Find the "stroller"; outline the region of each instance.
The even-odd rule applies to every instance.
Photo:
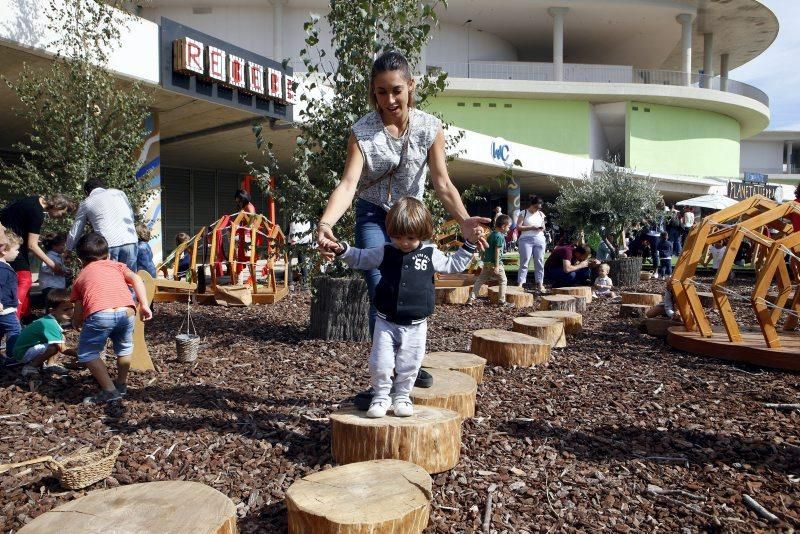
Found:
[[[515,225],[515,227],[510,228],[508,232],[505,237],[505,252],[518,250],[517,239],[518,241],[518,229]]]

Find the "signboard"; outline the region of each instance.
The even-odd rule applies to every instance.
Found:
[[[761,195],[778,202],[782,202],[782,187],[774,185],[766,185],[752,184],[741,182],[728,182],[727,195],[730,198],[736,200],[743,200],[754,195]]]
[[[491,156],[494,161],[510,168],[513,164],[513,159],[511,156],[511,147],[509,143],[502,138],[497,137],[491,142]]]
[[[765,174],[754,172],[744,172],[743,178],[743,182],[745,183],[762,184],[766,184],[769,177]]]
[[[292,120],[291,105],[295,103],[294,79],[292,70],[283,68],[279,62],[253,53],[199,31],[162,17],[160,31],[161,84],[164,88],[194,97],[239,109],[250,111],[266,117]]]

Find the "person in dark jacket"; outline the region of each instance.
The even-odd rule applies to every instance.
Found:
[[[662,232],[656,247],[659,259],[658,270],[659,277],[668,276],[672,274],[672,264],[673,246],[671,242],[669,241],[667,232]]]
[[[425,353],[427,329],[427,317],[433,313],[435,299],[434,272],[453,273],[461,272],[469,265],[476,247],[467,241],[454,255],[447,256],[432,245],[423,245],[422,241],[430,239],[433,233],[433,218],[421,201],[406,196],[392,206],[386,217],[386,230],[392,242],[378,247],[360,249],[340,243],[337,248],[336,255],[355,270],[379,269],[381,278],[376,288],[374,302],[377,309],[377,315],[369,366],[374,395],[366,417],[383,417],[391,406],[390,393],[394,385],[394,415],[401,417],[414,415],[410,395]],[[392,381],[393,371],[396,375]]]

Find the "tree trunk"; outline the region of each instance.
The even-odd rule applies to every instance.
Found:
[[[474,417],[477,388],[476,380],[464,373],[443,369],[427,369],[434,379],[432,388],[413,388],[410,396],[415,406],[429,406],[443,408],[457,412],[463,418],[469,418]]]
[[[609,275],[616,287],[622,287],[633,286],[639,283],[640,279],[640,274],[642,266],[642,257],[638,256],[634,257],[622,258],[605,262],[610,266],[610,271]]]
[[[565,334],[570,335],[582,332],[582,315],[576,312],[564,311],[557,311],[538,311],[529,313],[528,316],[533,317],[555,318],[561,321],[564,325]]]
[[[478,384],[482,383],[486,359],[480,357],[474,354],[461,352],[433,352],[427,354],[422,363],[422,367],[428,369],[445,369],[464,373],[472,377]]]
[[[540,309],[548,311],[555,311],[555,310],[576,312],[576,300],[573,296],[565,295],[545,295],[541,297]]]
[[[330,415],[331,425],[332,456],[337,463],[344,464],[379,459],[394,459],[407,461],[418,465],[430,473],[439,473],[453,468],[458,462],[461,444],[461,416],[454,411],[426,406],[415,406],[413,417],[401,417],[388,416],[374,419],[367,418],[365,412],[352,408],[343,408]]]
[[[316,276],[314,280],[314,292],[312,297],[309,332],[311,337],[327,340],[354,341],[369,341],[369,304],[366,283],[362,277],[334,278],[327,276]]]
[[[550,355],[550,345],[540,339],[516,332],[497,329],[484,329],[473,332],[471,347],[471,352],[483,357],[491,364],[508,367],[515,365],[527,367],[548,362]]]
[[[288,530],[290,534],[322,533],[351,534],[360,534],[368,532],[388,532],[421,533],[428,523],[432,490],[431,476],[422,468],[408,462],[393,460],[377,460],[350,464],[314,473],[294,482],[286,492],[286,505],[288,513]]]
[[[564,324],[557,319],[540,317],[518,317],[513,320],[513,331],[523,333],[542,340],[549,344],[551,347],[558,348],[566,346],[566,340],[564,328]]]

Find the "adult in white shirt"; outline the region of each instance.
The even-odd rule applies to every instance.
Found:
[[[124,263],[131,271],[137,272],[137,246],[138,238],[135,227],[133,210],[127,197],[123,191],[116,189],[106,188],[106,184],[100,179],[91,178],[84,185],[84,191],[87,197],[79,206],[74,223],[68,235],[66,247],[69,251],[73,250],[83,231],[86,221],[90,223],[94,231],[102,235],[108,243],[109,253],[109,259]]]
[[[308,250],[312,242],[311,223],[308,221],[293,221],[289,225],[289,242],[292,246],[293,252],[293,256],[296,256],[301,273],[300,287],[307,283],[308,269]],[[293,277],[290,280],[290,290],[294,290],[294,282]]]
[[[528,208],[520,213],[517,220],[517,226],[520,233],[518,244],[520,259],[518,278],[518,287],[522,287],[527,280],[529,262],[533,257],[536,289],[541,292],[546,291],[543,284],[544,268],[544,256],[546,248],[545,225],[545,215],[541,209],[543,201],[538,195],[530,195]]]

